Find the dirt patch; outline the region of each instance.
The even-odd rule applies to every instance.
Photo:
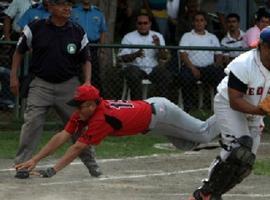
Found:
[[[34,177],[26,180],[20,180],[13,178],[15,172],[7,169],[12,166],[12,160],[0,160],[0,200],[48,200],[72,200],[76,199],[81,200],[174,200],[186,200],[189,195],[194,189],[200,185],[200,181],[207,176],[207,168],[214,157],[218,154],[219,150],[179,153],[173,153],[169,155],[155,155],[147,157],[141,157],[121,159],[99,160],[100,165],[104,174],[101,178],[94,178],[90,177],[85,167],[78,161],[69,166],[60,172],[56,176],[47,179]],[[251,200],[255,199],[266,200],[270,199],[270,176],[258,176],[253,174],[241,184],[224,196],[224,200]],[[258,159],[269,158],[270,152],[269,137],[265,137],[258,153]],[[56,162],[53,160],[47,160],[40,165],[46,165]]]

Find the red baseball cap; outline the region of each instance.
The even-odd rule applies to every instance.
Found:
[[[77,87],[77,88],[74,95],[73,99],[67,102],[67,104],[74,107],[78,107],[79,106],[86,101],[92,100],[96,100],[99,101],[100,99],[100,94],[98,89],[91,85],[84,85]]]

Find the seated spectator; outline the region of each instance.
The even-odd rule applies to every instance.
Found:
[[[255,16],[255,25],[249,29],[248,29],[246,33],[243,37],[243,39],[245,43],[248,47],[253,48],[257,47],[259,43],[259,38],[261,30],[267,26],[269,26],[270,24],[270,14],[263,9],[259,9]]]
[[[126,65],[123,70],[124,70],[124,75],[128,86],[131,90],[131,99],[142,99],[142,86],[141,81],[144,79],[149,79],[155,87],[155,96],[162,96],[166,97],[171,79],[170,73],[166,67],[162,66],[160,61],[168,60],[168,52],[164,49],[143,49],[126,48],[120,49],[118,55],[119,61],[125,63]],[[138,14],[136,21],[137,30],[126,34],[122,40],[121,44],[138,45],[155,45],[153,46],[166,45],[163,36],[159,33],[151,30],[151,20],[149,15],[145,14]]]
[[[4,16],[3,29],[3,35],[2,39],[6,41],[16,41],[18,40],[20,36],[21,30],[17,23],[20,18],[25,12],[28,8],[35,4],[39,3],[40,0],[12,0],[8,7],[4,10],[5,18]],[[15,45],[6,45],[1,49],[5,49],[6,53],[9,57],[10,58],[8,62],[5,66],[10,66],[12,57],[15,50]],[[23,67],[22,70],[23,72]]]
[[[17,23],[20,18],[30,6],[35,5],[37,2],[38,4],[40,0],[31,0],[33,1],[27,0],[13,0],[10,4],[9,6],[4,12],[6,16],[4,20],[4,39],[8,41],[12,40],[17,41],[20,35],[21,30]]]
[[[249,26],[253,20],[252,17],[257,10],[257,6],[255,1],[254,0],[218,0],[216,8],[219,19],[220,23],[221,22],[224,35],[227,31],[226,28],[226,24],[225,17],[230,13],[238,13],[240,17],[241,20],[240,25],[241,30],[242,30],[246,31]],[[248,1],[248,5],[247,2]]]
[[[226,26],[228,31],[226,36],[221,40],[221,45],[225,47],[234,48],[242,48],[246,47],[245,43],[243,40],[243,35],[245,34],[240,28],[240,17],[239,15],[235,13],[230,13],[226,18]],[[226,65],[233,59],[242,53],[244,53],[240,51],[233,51],[229,52],[225,52],[224,55],[224,62]]]
[[[48,18],[50,14],[48,10],[48,1],[50,0],[43,0],[42,3],[38,3],[33,5],[27,10],[26,11],[21,17],[17,23],[17,24],[21,29],[21,30],[23,29],[25,25],[29,24],[31,22],[36,19],[43,19]]]
[[[0,109],[13,108],[15,107],[15,99],[10,90],[10,71],[9,69],[4,67],[0,67],[0,83],[1,87],[0,98]]]
[[[183,64],[181,68],[179,77],[182,89],[183,95],[184,106],[184,110],[188,112],[193,108],[194,102],[195,97],[192,97],[192,92],[196,86],[197,81],[201,81],[205,84],[208,84],[215,88],[224,76],[223,68],[221,67],[222,61],[222,56],[221,52],[208,51],[204,50],[180,50],[180,57]],[[194,29],[190,32],[184,34],[180,41],[179,46],[194,46],[217,47],[221,47],[218,38],[214,35],[208,32],[206,29],[207,22],[205,13],[200,11],[194,15],[193,21],[193,25]]]

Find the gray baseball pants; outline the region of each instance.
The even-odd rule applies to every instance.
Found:
[[[15,159],[15,164],[23,162],[31,158],[40,140],[42,134],[45,121],[46,114],[52,106],[65,124],[74,110],[74,109],[66,104],[67,101],[73,98],[73,95],[76,87],[80,84],[78,78],[76,77],[64,82],[56,84],[47,82],[37,77],[36,76],[32,82],[31,82],[28,96],[27,101],[26,109],[24,113],[24,123],[22,126],[21,130],[19,146]],[[89,147],[89,148],[82,152],[79,156],[83,163],[88,167],[93,166],[97,166],[95,159],[95,152],[93,147]],[[77,138],[73,138],[73,144]]]
[[[170,140],[174,140],[180,144],[184,146],[195,145],[199,143],[207,143],[217,137],[220,133],[219,129],[216,122],[215,116],[212,116],[205,121],[200,120],[190,115],[184,111],[172,102],[165,98],[159,97],[155,97],[145,100],[153,105],[156,113],[152,115],[152,119],[150,125],[150,133],[153,134],[160,135],[169,136]]]
[[[253,140],[252,153],[256,154],[258,148],[260,143],[261,128],[260,127],[260,121],[257,120],[257,123],[251,123],[246,114],[233,110],[230,106],[228,101],[224,97],[219,94],[218,93],[215,97],[214,102],[214,110],[216,117],[216,119],[220,129],[222,138],[222,142],[228,146],[236,147],[237,144],[233,142],[234,139],[246,135],[250,136]],[[231,152],[224,150],[226,149],[222,149],[220,153],[220,156],[223,161],[227,158],[230,153]]]

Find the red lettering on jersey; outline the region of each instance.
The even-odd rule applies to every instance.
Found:
[[[263,87],[258,87],[257,89],[257,93],[255,94],[260,95],[264,94],[263,93],[263,89],[264,91]]]
[[[248,95],[254,95],[254,92],[255,88],[248,88]]]

